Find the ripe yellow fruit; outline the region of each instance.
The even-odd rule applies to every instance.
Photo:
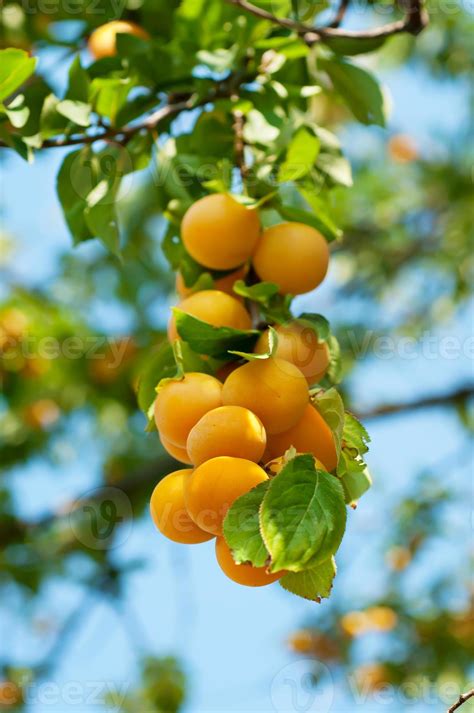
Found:
[[[251,329],[252,325],[250,315],[238,299],[218,290],[205,290],[196,293],[183,300],[177,307],[182,311],[216,327],[229,327],[244,330]],[[168,339],[173,341],[179,338],[174,315],[170,319],[168,330]]]
[[[183,218],[181,231],[182,239],[187,251],[197,262],[206,267],[217,270],[225,270],[235,268],[239,266],[250,258],[254,251],[260,235],[260,224],[257,210],[247,208],[235,200],[228,194],[213,194],[200,199],[190,207]]]
[[[186,449],[174,444],[168,440],[162,435],[160,435],[160,440],[165,450],[169,454],[178,461],[188,465],[193,465],[192,461],[190,458]]]
[[[95,29],[91,34],[88,43],[88,48],[91,54],[96,60],[116,55],[117,51],[116,40],[117,34],[129,34],[142,39],[149,39],[150,35],[142,28],[133,22],[116,20],[107,23]]]
[[[309,397],[307,382],[299,369],[292,364],[281,359],[269,358],[270,359],[252,361],[238,368],[229,375],[224,384],[222,395],[223,405],[237,405],[245,407],[254,412],[261,420],[268,434],[280,433],[287,430],[297,423],[302,416],[308,403]]]
[[[330,361],[329,349],[325,342],[319,342],[315,330],[303,323],[295,321],[287,325],[280,325],[275,328],[278,339],[278,344],[273,356],[286,360],[297,366],[304,375],[309,384],[318,383],[324,376],[328,368]],[[254,350],[258,354],[265,354],[268,350],[268,330],[260,336]]]
[[[337,455],[333,435],[328,425],[316,409],[311,405],[307,405],[301,418],[294,426],[285,432],[274,435],[268,436],[267,441],[266,457],[273,459],[283,455],[290,447],[294,447],[298,453],[312,453],[324,466],[329,473],[337,467]]]
[[[291,222],[273,226],[265,230],[255,252],[252,260],[254,268],[261,280],[277,283],[281,294],[302,294],[310,291],[319,285],[323,280],[327,272],[329,261],[329,251],[328,244],[323,235],[313,228],[304,224]]]
[[[238,406],[221,406],[205,414],[190,431],[187,442],[187,451],[193,463],[197,466],[212,458],[220,456],[234,456],[257,462],[261,461],[266,445],[266,435],[265,430],[259,418],[248,409]]]
[[[185,493],[186,507],[191,517],[200,528],[216,535],[222,535],[222,524],[227,511],[234,501],[260,483],[268,479],[266,474],[262,468],[253,462],[242,458],[221,456],[206,461],[195,469],[187,482]]]
[[[237,280],[244,279],[247,272],[247,266],[242,266],[242,267],[224,276],[214,280],[214,289],[218,290],[237,298],[236,294],[233,291],[233,286]],[[187,287],[180,272],[178,272],[176,278],[176,291],[181,299],[184,299],[195,292],[192,287]]]
[[[167,537],[176,542],[184,544],[196,544],[212,539],[212,535],[200,529],[190,517],[185,506],[184,493],[186,485],[192,473],[192,469],[182,469],[165,476],[156,486],[151,496],[150,509],[152,518],[157,528]]]
[[[267,573],[265,567],[255,567],[249,564],[236,564],[233,559],[232,554],[228,546],[223,537],[216,538],[216,557],[219,565],[226,576],[235,582],[245,586],[258,587],[273,583],[282,576],[285,572]]]
[[[157,396],[154,409],[155,422],[160,435],[173,444],[185,449],[187,439],[191,429],[205,413],[222,405],[222,383],[215,378],[206,374],[195,372],[186,373],[182,379],[169,381],[162,387]]]

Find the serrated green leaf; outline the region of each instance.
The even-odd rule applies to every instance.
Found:
[[[387,102],[379,84],[373,75],[360,67],[343,60],[321,58],[319,64],[322,69],[327,72],[336,90],[355,116],[361,123],[385,126],[387,117]]]
[[[179,336],[188,343],[194,352],[219,358],[225,357],[231,349],[235,349],[248,352],[252,349],[260,333],[255,330],[238,330],[227,327],[215,327],[192,316],[177,308],[173,308],[176,321],[176,326]]]
[[[34,73],[37,61],[35,57],[30,57],[26,51],[15,48],[0,49],[0,101],[2,101],[11,95]]]
[[[223,533],[227,543],[232,551],[233,557],[237,564],[250,563],[257,567],[264,567],[269,557],[260,530],[259,512],[264,497],[271,481],[267,481],[260,484],[236,500],[226,514],[223,525]]]
[[[345,418],[344,405],[341,397],[334,387],[321,394],[317,394],[312,400],[314,406],[318,411],[331,429],[334,437],[338,459],[341,452],[342,441]]]
[[[320,145],[320,139],[303,126],[296,133],[292,139],[288,148],[285,160],[281,165],[278,174],[278,180],[280,183],[297,180],[308,174],[315,163],[319,153]]]
[[[313,601],[319,601],[323,598],[329,597],[337,571],[336,563],[333,557],[313,568],[295,573],[289,572],[282,577],[279,581],[280,585],[286,590],[303,598]]]
[[[346,523],[346,510],[342,486],[338,479],[322,470],[316,470],[314,457],[310,455],[300,455],[291,460],[271,482],[262,503],[260,514],[261,532],[267,549],[271,556],[271,571],[275,572],[283,569],[295,572],[302,571],[309,566],[314,567],[325,561],[336,552],[342,540]]]
[[[345,446],[357,449],[357,450],[361,456],[368,451],[368,444],[370,441],[370,437],[366,429],[360,421],[351,413],[346,411],[343,433],[343,438]]]
[[[338,470],[338,477],[340,477],[344,492],[346,504],[356,505],[358,500],[369,490],[372,485],[372,479],[368,470],[365,466],[362,471],[352,471],[348,469],[346,465],[345,473],[341,476],[339,476],[339,467]],[[346,456],[343,450],[343,458]]]

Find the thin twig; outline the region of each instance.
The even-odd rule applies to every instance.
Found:
[[[373,29],[358,31],[342,30],[336,27],[315,27],[286,18],[280,18],[265,10],[254,5],[246,0],[224,0],[228,3],[238,7],[242,10],[284,28],[296,32],[310,46],[322,40],[339,38],[344,39],[373,39],[382,38],[405,32],[416,35],[422,31],[428,22],[428,15],[422,4],[422,0],[409,0],[404,18]]]
[[[447,712],[448,713],[453,713],[472,697],[474,697],[474,688],[469,691],[463,694],[461,694],[457,702],[450,707]]]
[[[221,98],[229,98],[235,91],[235,79],[232,83],[220,82],[213,91],[197,102],[193,93],[189,93],[186,99],[161,107],[154,112],[141,122],[123,127],[111,127],[97,133],[75,135],[58,138],[46,139],[40,148],[58,148],[77,145],[89,145],[99,141],[107,141],[114,140],[119,143],[126,144],[133,136],[142,131],[153,131],[164,121],[183,112],[198,108]],[[7,143],[0,141],[0,147],[11,148]],[[246,81],[243,76],[238,82]]]
[[[402,412],[414,411],[441,406],[457,404],[461,404],[474,397],[474,387],[470,386],[466,386],[447,393],[425,397],[412,401],[408,401],[404,403],[388,404],[384,404],[364,412],[361,411],[357,413],[357,417],[364,421],[386,416],[395,415]]]
[[[235,137],[234,144],[235,162],[239,170],[243,184],[244,184],[248,173],[248,168],[245,161],[245,142],[244,137],[245,115],[239,110],[235,110],[233,113],[234,122],[233,123],[233,128]]]
[[[350,2],[350,0],[340,0],[339,6],[335,16],[332,22],[328,24],[327,28],[338,28],[344,19],[346,13]]]

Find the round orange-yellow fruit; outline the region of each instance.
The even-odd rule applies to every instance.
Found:
[[[236,281],[244,278],[247,272],[247,266],[242,266],[242,267],[224,276],[214,280],[214,289],[224,292],[232,296],[236,297],[233,288]],[[176,278],[176,291],[181,299],[183,299],[189,296],[196,291],[191,287],[187,287],[184,281],[182,274],[178,271]]]
[[[186,509],[184,495],[186,485],[192,473],[192,469],[182,469],[165,476],[156,486],[151,496],[150,509],[152,518],[157,528],[167,537],[176,542],[184,544],[197,544],[211,539],[212,535],[200,529],[190,517]]]
[[[328,347],[325,342],[319,342],[317,334],[313,328],[302,322],[295,321],[287,325],[280,325],[275,327],[278,339],[277,349],[272,356],[286,360],[297,366],[304,375],[309,384],[318,383],[324,376],[329,366],[330,356]],[[254,352],[262,355],[268,351],[268,330],[259,337]]]
[[[222,524],[227,511],[235,500],[268,478],[264,470],[254,462],[241,458],[236,457],[220,456],[204,462],[195,469],[187,482],[185,493],[186,507],[191,517],[200,528],[216,535],[222,534]]]
[[[268,434],[280,433],[289,429],[301,418],[308,403],[309,397],[307,382],[300,370],[292,364],[280,359],[271,358],[251,361],[235,370],[229,375],[224,384],[222,395],[223,405],[238,405],[248,408],[260,418]]]
[[[160,440],[166,452],[170,455],[176,460],[180,462],[188,465],[192,465],[192,462],[186,449],[180,446],[174,444],[168,440],[162,435],[160,435]]]
[[[308,404],[305,409],[302,416],[296,424],[287,431],[273,435],[267,435],[266,457],[270,459],[277,458],[285,453],[290,447],[294,447],[298,453],[312,453],[324,466],[329,473],[337,467],[337,454],[333,436],[331,430],[325,420],[312,405]]]
[[[209,375],[197,372],[189,372],[181,379],[171,380],[164,384],[157,396],[154,408],[155,422],[160,435],[173,444],[185,449],[187,439],[191,429],[205,413],[222,405],[222,383],[215,378]]]
[[[94,30],[91,34],[88,43],[88,48],[91,54],[96,60],[116,55],[117,51],[117,46],[116,42],[117,34],[129,34],[142,39],[149,39],[150,35],[142,28],[133,22],[119,20],[115,20],[102,25]]]
[[[216,327],[229,327],[242,330],[251,329],[252,325],[250,315],[238,299],[218,290],[204,290],[193,294],[182,301],[178,306],[181,311]],[[168,330],[168,338],[173,341],[179,338],[174,315],[170,319]]]
[[[246,207],[239,203],[227,194],[213,194],[200,199],[190,207],[184,216],[181,229],[182,240],[187,251],[197,262],[206,267],[217,270],[224,270],[236,268],[249,259],[255,250],[260,234],[260,224],[257,211]]]
[[[229,548],[223,537],[216,538],[216,556],[218,564],[226,576],[235,582],[245,586],[258,587],[273,583],[279,579],[283,574],[283,572],[271,573],[267,573],[265,567],[255,567],[249,564],[236,564]]]
[[[252,260],[254,268],[261,280],[276,283],[281,294],[302,294],[310,291],[318,286],[323,280],[327,272],[329,261],[329,251],[328,244],[323,235],[313,228],[301,223],[290,222],[276,225],[266,229],[263,233]]]
[[[212,458],[220,456],[234,456],[257,462],[261,461],[266,445],[266,434],[262,423],[258,417],[249,409],[238,406],[222,406],[206,413],[191,430],[187,442],[187,451],[193,463],[197,466]]]

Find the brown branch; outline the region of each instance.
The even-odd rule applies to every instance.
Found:
[[[332,22],[328,24],[327,28],[338,28],[344,19],[346,13],[350,2],[350,0],[340,0],[339,6],[335,16]]]
[[[373,39],[382,38],[405,32],[416,35],[420,33],[428,23],[428,15],[422,4],[423,0],[408,0],[406,12],[404,18],[373,29],[358,31],[342,30],[336,27],[314,27],[286,18],[280,18],[265,10],[254,5],[246,0],[224,0],[228,3],[238,7],[246,12],[284,28],[295,32],[310,46],[322,40],[339,38],[344,39]]]
[[[61,138],[45,140],[40,148],[58,148],[77,145],[89,145],[99,141],[107,141],[114,140],[119,143],[125,144],[136,134],[142,131],[153,131],[162,122],[185,111],[201,107],[220,98],[228,98],[235,92],[235,78],[232,83],[222,82],[207,96],[197,101],[195,99],[195,94],[188,94],[186,99],[161,107],[141,122],[123,127],[111,127],[95,134],[86,134],[67,136]],[[0,147],[11,148],[7,143],[0,141]],[[245,77],[240,77],[239,82],[245,82]]]
[[[447,712],[448,713],[453,713],[472,697],[474,697],[474,688],[469,691],[463,694],[461,694],[457,702],[450,707]]]
[[[233,123],[233,129],[235,137],[234,144],[235,161],[240,173],[243,182],[244,184],[248,173],[248,168],[245,161],[245,142],[244,137],[245,115],[240,111],[236,109],[233,113],[234,122]]]
[[[394,404],[383,404],[370,410],[359,412],[355,415],[363,421],[394,415],[404,412],[409,412],[442,406],[461,404],[474,396],[474,387],[467,386],[448,393],[425,397],[412,401]]]

